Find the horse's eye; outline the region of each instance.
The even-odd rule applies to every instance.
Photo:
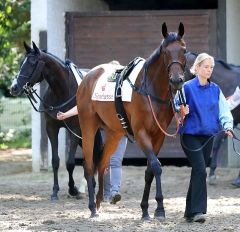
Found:
[[[32,67],[33,66],[36,64],[36,59],[29,59],[29,63]]]

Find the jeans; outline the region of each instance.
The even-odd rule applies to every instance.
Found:
[[[121,184],[122,172],[122,163],[124,154],[126,149],[127,143],[127,137],[123,136],[120,141],[117,148],[113,155],[111,156],[109,164],[109,168],[107,172],[104,177],[104,198],[110,198],[111,195],[115,192],[119,192]]]

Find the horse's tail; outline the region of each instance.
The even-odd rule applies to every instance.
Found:
[[[95,173],[96,173],[98,166],[102,159],[103,155],[103,146],[104,148],[103,143],[101,133],[99,129],[98,129],[95,137],[93,153],[94,172]]]

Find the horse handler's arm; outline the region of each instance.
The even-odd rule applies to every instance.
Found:
[[[57,115],[57,119],[59,120],[63,120],[67,118],[71,117],[78,114],[77,107],[78,106],[74,106],[74,107],[64,113],[62,112],[58,112]]]

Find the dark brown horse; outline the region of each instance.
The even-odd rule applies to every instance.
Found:
[[[165,135],[158,127],[151,111],[149,96],[153,99],[153,107],[158,121],[165,130],[170,123],[173,117],[173,109],[171,105],[172,93],[181,88],[184,81],[183,76],[183,72],[186,61],[185,54],[185,43],[182,38],[184,34],[184,27],[181,22],[177,33],[169,33],[164,22],[162,29],[163,40],[161,44],[145,62],[137,77],[136,82],[132,84],[133,90],[131,102],[124,102],[124,108],[135,139],[146,156],[148,160],[148,165],[145,174],[145,186],[141,206],[143,219],[149,219],[148,206],[149,193],[154,176],[156,180],[156,194],[157,208],[155,211],[155,218],[165,218],[165,213],[163,203],[163,198],[161,186],[161,165],[157,157],[164,140]],[[126,135],[126,131],[122,126],[117,116],[114,102],[109,102],[95,101],[91,100],[93,91],[97,81],[100,76],[111,69],[111,64],[105,64],[96,67],[89,72],[78,89],[77,94],[77,102],[79,117],[83,138],[83,154],[85,161],[84,169],[89,191],[89,208],[91,211],[91,217],[96,216],[96,208],[98,209],[103,198],[103,175],[108,163],[110,157],[115,151],[119,141],[122,136]],[[94,199],[93,176],[94,175],[93,164],[93,152],[94,138],[98,128],[103,128],[106,132],[106,143],[104,147],[103,157],[98,167],[98,174],[99,190],[96,197],[96,205]]]
[[[72,131],[69,133],[70,139],[70,144],[66,158],[66,167],[69,176],[68,191],[69,195],[79,198],[80,195],[74,181],[73,172],[75,168],[75,154],[78,145],[82,147],[82,140],[74,135],[81,135],[78,117],[74,116],[67,119],[65,122],[57,120],[56,116],[58,111],[62,111],[64,112],[76,105],[76,96],[75,96],[77,89],[79,80],[75,76],[70,67],[71,62],[65,62],[52,54],[39,49],[33,41],[33,48],[32,48],[24,42],[24,45],[26,52],[23,62],[18,73],[11,86],[11,94],[14,96],[18,96],[24,93],[28,96],[35,110],[39,112],[43,112],[46,120],[46,131],[51,144],[52,152],[53,185],[51,197],[51,200],[58,200],[59,184],[58,172],[60,163],[60,159],[58,153],[58,136],[60,128],[64,127]],[[96,156],[93,162],[96,162],[101,155],[102,145],[102,141],[100,131],[96,135],[96,144],[94,147],[94,153]],[[33,88],[34,85],[43,81],[44,79],[48,84],[47,88],[42,99],[38,96]],[[35,101],[41,99],[40,111],[35,106]],[[81,75],[83,77],[84,70],[79,70],[80,77]]]

